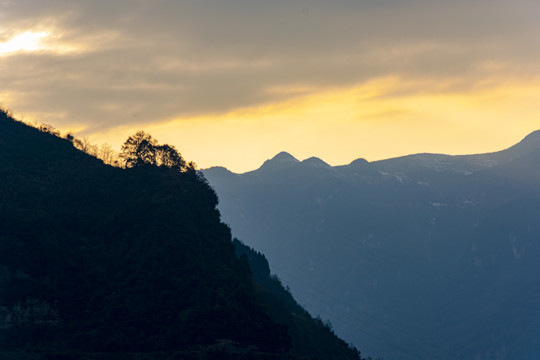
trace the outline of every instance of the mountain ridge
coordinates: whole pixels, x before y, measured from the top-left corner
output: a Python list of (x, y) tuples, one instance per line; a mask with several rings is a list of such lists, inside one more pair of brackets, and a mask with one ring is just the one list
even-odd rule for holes
[[(515, 145), (501, 151), (487, 154), (465, 155), (418, 154), (376, 162), (359, 161), (327, 170), (297, 165), (284, 171), (250, 172), (232, 177), (220, 177), (205, 169), (205, 174), (220, 198), (220, 209), (226, 222), (232, 225), (234, 235), (265, 254), (274, 270), (290, 287), (294, 295), (314, 313), (330, 319), (337, 333), (372, 355), (394, 360), (433, 359), (451, 360), (458, 358), (492, 360), (508, 359), (535, 360), (540, 350), (540, 307), (540, 268), (537, 260), (540, 253), (540, 132), (534, 132)], [(324, 302), (305, 293), (306, 288), (324, 296)], [(347, 319), (356, 319), (359, 325), (353, 331)]]
[[(467, 173), (496, 166), (515, 159), (540, 148), (540, 129), (530, 133), (517, 143), (503, 150), (492, 152), (461, 155), (450, 155), (438, 153), (418, 153), (369, 162), (362, 158), (355, 159), (350, 164), (333, 166), (328, 164), (321, 159), (316, 157), (311, 157), (301, 161), (285, 151), (280, 152), (272, 158), (267, 160), (257, 169), (238, 174), (255, 173), (259, 171), (283, 171), (294, 167), (306, 162), (309, 163), (320, 162), (321, 166), (336, 169), (346, 169), (352, 166), (357, 166), (367, 164), (371, 164), (383, 171), (390, 171), (402, 172), (406, 170), (428, 168), (444, 171)], [(206, 172), (212, 172), (214, 168), (221, 168), (221, 166), (211, 167), (203, 170)]]

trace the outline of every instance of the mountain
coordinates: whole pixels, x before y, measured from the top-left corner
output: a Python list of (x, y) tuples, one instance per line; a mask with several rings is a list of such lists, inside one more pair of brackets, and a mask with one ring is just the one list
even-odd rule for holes
[(288, 166), (237, 174), (213, 168), (204, 170), (204, 174), (219, 196), (222, 219), (232, 227), (234, 235), (267, 256), (271, 267), (308, 311), (331, 321), (336, 333), (368, 353), (390, 360), (421, 359), (479, 359), (486, 360), (517, 359), (535, 359), (540, 351), (540, 168), (540, 132), (536, 131), (511, 148), (494, 153), (459, 156), (436, 154), (419, 154), (373, 162), (359, 159), (345, 166), (305, 166), (304, 161), (289, 162)]
[(381, 171), (388, 170), (394, 172), (415, 171), (413, 170), (428, 169), (446, 172), (455, 172), (467, 174), (480, 170), (504, 164), (529, 154), (538, 149), (540, 142), (540, 129), (528, 135), (519, 143), (505, 150), (492, 153), (469, 155), (463, 155), (453, 156), (441, 154), (418, 154), (374, 162)]
[(264, 162), (262, 166), (259, 169), (260, 172), (274, 171), (287, 169), (295, 166), (299, 161), (287, 152), (281, 152), (271, 159)]
[[(265, 256), (239, 241), (238, 239), (234, 239), (236, 254), (242, 259), (246, 259), (252, 270), (252, 274), (256, 284), (255, 289), (257, 296), (269, 311), (272, 317), (280, 323), (286, 325), (293, 340), (291, 352), (299, 354), (316, 354), (317, 359), (347, 359), (354, 355), (356, 350), (347, 345), (344, 341), (335, 339), (330, 324), (324, 322), (319, 318), (314, 320), (308, 312), (300, 306), (276, 276), (271, 274), (269, 265)], [(359, 352), (355, 355), (360, 356)]]
[(0, 112), (0, 266), (0, 359), (94, 359), (98, 360), (217, 359), (360, 359), (358, 351), (336, 337), (332, 330), (303, 310), (285, 289), (275, 282), (269, 273), (260, 273), (245, 254), (253, 251), (245, 246), (237, 257), (230, 229), (220, 221), (216, 195), (202, 175), (194, 170), (180, 172), (171, 168), (145, 165), (122, 169), (104, 165), (101, 161), (76, 149), (70, 141), (25, 125)]

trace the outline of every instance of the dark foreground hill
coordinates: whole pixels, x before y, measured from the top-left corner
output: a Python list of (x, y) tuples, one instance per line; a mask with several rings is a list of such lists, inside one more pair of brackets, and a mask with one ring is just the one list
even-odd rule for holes
[[(0, 358), (5, 359), (211, 359), (283, 359), (318, 358), (359, 359), (358, 353), (302, 310), (281, 286), (264, 284), (269, 274), (252, 277), (247, 256), (237, 258), (228, 227), (220, 222), (216, 195), (199, 173), (194, 171), (180, 172), (154, 166), (141, 166), (125, 170), (104, 165), (101, 161), (76, 150), (69, 141), (16, 122), (0, 111)], [(290, 312), (290, 306), (294, 306), (299, 315)]]
[(315, 158), (299, 161), (287, 153), (280, 153), (257, 170), (243, 174), (234, 174), (223, 168), (205, 169), (205, 175), (220, 197), (220, 209), (224, 221), (232, 226), (235, 235), (266, 255), (273, 270), (289, 285), (295, 297), (311, 312), (332, 320), (336, 333), (369, 353), (390, 360), (410, 360), (427, 359), (535, 360), (540, 351), (540, 132), (534, 132), (517, 145), (498, 153), (463, 156), (420, 154), (370, 163), (360, 158), (348, 165), (332, 167)]

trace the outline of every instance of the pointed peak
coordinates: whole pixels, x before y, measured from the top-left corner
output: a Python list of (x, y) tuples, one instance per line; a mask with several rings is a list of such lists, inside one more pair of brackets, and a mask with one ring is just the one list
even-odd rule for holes
[(300, 161), (287, 152), (283, 151), (276, 155), (271, 159), (268, 161), (277, 162), (298, 162)]
[(288, 153), (283, 151), (279, 153), (271, 159), (265, 161), (259, 170), (281, 170), (289, 168), (299, 163), (299, 160), (294, 157)]

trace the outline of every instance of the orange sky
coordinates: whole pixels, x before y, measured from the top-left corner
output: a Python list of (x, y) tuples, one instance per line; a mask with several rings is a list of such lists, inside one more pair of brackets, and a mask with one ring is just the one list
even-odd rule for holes
[[(184, 156), (195, 161), (202, 168), (218, 165), (224, 166), (235, 172), (245, 172), (259, 167), (263, 161), (282, 151), (289, 152), (301, 160), (316, 155), (332, 165), (346, 164), (360, 157), (372, 161), (414, 153), (427, 152), (454, 154), (469, 154), (501, 150), (515, 144), (532, 131), (540, 129), (540, 95), (540, 84), (502, 83), (476, 90), (471, 93), (427, 94), (406, 94), (385, 98), (387, 92), (399, 91), (401, 84), (399, 79), (378, 79), (356, 87), (322, 90), (287, 101), (206, 116), (176, 118), (159, 124), (149, 124), (143, 127), (161, 142), (174, 144), (183, 150)], [(93, 138), (99, 141), (119, 145), (134, 128), (127, 127), (94, 134)]]
[(540, 5), (524, 0), (518, 2), (474, 0), (467, 2), (400, 1), (355, 3), (339, 0), (332, 5), (319, 1), (261, 3), (238, 0), (200, 2), (164, 0), (157, 5), (149, 1), (132, 2), (121, 0), (107, 6), (86, 0), (74, 0), (68, 5), (56, 0), (45, 6), (36, 0), (0, 1), (0, 102), (12, 108), (18, 117), (48, 123), (64, 130), (74, 130), (77, 136), (88, 136), (96, 144), (107, 142), (117, 149), (130, 134), (142, 128), (163, 143), (174, 144), (186, 158), (203, 168), (220, 164), (238, 173), (254, 169), (280, 151), (287, 151), (301, 160), (314, 155), (333, 165), (346, 164), (359, 157), (374, 160), (421, 152), (460, 154), (496, 151), (512, 145), (540, 126), (540, 68), (540, 27), (536, 18)]

